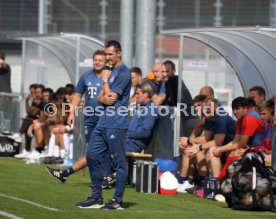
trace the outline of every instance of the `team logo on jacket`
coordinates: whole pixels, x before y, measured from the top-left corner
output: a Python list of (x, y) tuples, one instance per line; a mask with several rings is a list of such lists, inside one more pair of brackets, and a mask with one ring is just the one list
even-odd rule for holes
[(114, 76), (111, 76), (109, 80), (110, 83), (113, 83), (115, 78)]
[(115, 136), (112, 134), (110, 137), (110, 139), (115, 139)]

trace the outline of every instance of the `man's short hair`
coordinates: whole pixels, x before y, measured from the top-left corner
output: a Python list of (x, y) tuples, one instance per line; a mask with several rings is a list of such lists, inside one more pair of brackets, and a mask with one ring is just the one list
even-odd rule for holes
[(175, 68), (175, 64), (170, 60), (167, 60), (162, 63), (165, 65), (170, 65), (172, 69), (173, 70), (177, 69)]
[(253, 98), (247, 98), (247, 102), (248, 108), (256, 107), (256, 103)]
[(49, 92), (47, 93), (51, 94), (55, 92), (50, 88), (45, 88), (43, 92)]
[(75, 90), (75, 86), (73, 84), (69, 83), (70, 84), (66, 84), (65, 88), (69, 91), (72, 91), (70, 90), (74, 91)]
[(38, 84), (34, 83), (29, 85), (29, 89), (35, 89)]
[(270, 111), (271, 109), (271, 113), (274, 117), (275, 113), (275, 104), (273, 100), (269, 100), (267, 101), (266, 102), (266, 109), (267, 107)]
[(55, 94), (58, 95), (66, 95), (68, 92), (66, 88), (64, 87), (60, 87), (56, 90)]
[(4, 60), (5, 62), (5, 53), (1, 52), (0, 53), (0, 59)]
[(210, 98), (206, 98), (204, 102), (206, 103), (209, 102), (213, 102), (216, 106), (216, 108), (219, 104), (219, 101), (216, 99), (212, 97), (208, 97)]
[(275, 112), (275, 105), (273, 101), (274, 100), (270, 100), (266, 101), (262, 103), (257, 106), (257, 110), (260, 112), (266, 109), (267, 109), (271, 112), (272, 113), (270, 114), (274, 116)]
[(252, 86), (254, 87), (250, 88), (249, 92), (253, 91), (257, 91), (260, 96), (264, 96), (265, 99), (266, 94), (265, 89), (263, 87), (259, 86)]
[(41, 88), (42, 92), (44, 91), (45, 87), (45, 86), (41, 84), (37, 84), (34, 88), (34, 89)]
[(122, 50), (121, 46), (119, 42), (114, 40), (111, 40), (109, 41), (105, 44), (105, 48), (112, 47), (113, 46), (118, 53), (118, 51), (122, 51)]
[(130, 69), (131, 73), (133, 72), (142, 77), (142, 70), (138, 67), (133, 67)]
[(273, 102), (274, 105), (275, 103), (275, 99), (276, 95), (273, 95), (271, 99), (269, 100)]
[(233, 110), (239, 108), (239, 107), (248, 108), (248, 102), (246, 98), (244, 97), (239, 97), (235, 98), (232, 102), (232, 108)]
[[(208, 86), (205, 86), (200, 89), (200, 93), (204, 93), (209, 95), (207, 96), (214, 96), (214, 91), (212, 87), (207, 85)], [(204, 91), (206, 92), (201, 92)]]
[(207, 96), (205, 95), (198, 95), (196, 96), (195, 96), (193, 100), (193, 104), (197, 102), (202, 102), (206, 100)]
[(93, 59), (96, 55), (100, 55), (105, 56), (105, 54), (104, 50), (96, 50), (93, 55)]
[(142, 84), (137, 86), (136, 89), (141, 89), (142, 93), (147, 93), (149, 97), (149, 98), (153, 98), (152, 97), (154, 93), (152, 87), (147, 83), (142, 83)]

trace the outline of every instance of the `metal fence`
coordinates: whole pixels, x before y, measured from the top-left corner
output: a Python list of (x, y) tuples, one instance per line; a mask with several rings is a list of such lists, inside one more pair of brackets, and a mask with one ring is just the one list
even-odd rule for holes
[(20, 123), (20, 110), (21, 98), (19, 95), (4, 93), (0, 93), (0, 133), (13, 133), (18, 132)]

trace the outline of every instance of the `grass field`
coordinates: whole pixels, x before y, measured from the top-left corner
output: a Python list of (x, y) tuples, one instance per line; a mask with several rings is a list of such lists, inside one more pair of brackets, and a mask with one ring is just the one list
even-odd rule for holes
[[(0, 218), (13, 218), (18, 219), (23, 218), (28, 219), (59, 218), (83, 218), (87, 219), (96, 218), (101, 219), (110, 218), (131, 219), (140, 218), (144, 219), (153, 218), (160, 219), (164, 218), (169, 219), (179, 218), (183, 219), (190, 218), (210, 218), (215, 219), (232, 218), (275, 218), (276, 214), (269, 212), (258, 212), (234, 211), (228, 208), (226, 204), (202, 199), (188, 194), (180, 194), (169, 196), (165, 195), (147, 194), (137, 193), (134, 188), (127, 188), (125, 192), (123, 206), (126, 208), (122, 211), (105, 211), (97, 209), (79, 209), (75, 207), (76, 203), (85, 199), (90, 195), (89, 181), (89, 174), (86, 169), (82, 177), (80, 172), (73, 175), (63, 184), (59, 182), (48, 173), (45, 169), (45, 165), (40, 165), (34, 164), (30, 165), (26, 165), (23, 161), (12, 158), (0, 158)], [(112, 197), (114, 189), (104, 191), (105, 202)]]

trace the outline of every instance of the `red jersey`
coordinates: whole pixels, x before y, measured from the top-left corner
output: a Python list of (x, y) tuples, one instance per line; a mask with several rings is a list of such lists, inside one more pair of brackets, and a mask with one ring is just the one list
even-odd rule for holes
[[(250, 137), (250, 140), (254, 140), (253, 139), (256, 135), (260, 134), (264, 131), (265, 125), (261, 120), (260, 118), (253, 114), (254, 113), (253, 111), (249, 111), (247, 115), (237, 121), (237, 123), (236, 134)], [(260, 143), (253, 142), (249, 141), (248, 144), (249, 146), (253, 146), (260, 145)], [(259, 139), (259, 142), (263, 142), (265, 135), (264, 133), (262, 139)]]

